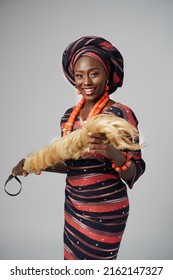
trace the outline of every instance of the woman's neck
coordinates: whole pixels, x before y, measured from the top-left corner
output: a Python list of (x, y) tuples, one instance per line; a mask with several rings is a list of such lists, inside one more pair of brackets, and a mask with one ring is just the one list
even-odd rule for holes
[[(63, 136), (65, 136), (73, 130), (73, 128), (75, 121), (78, 115), (80, 118), (80, 115), (83, 119), (87, 118), (88, 119), (96, 115), (100, 114), (109, 101), (109, 95), (107, 91), (104, 92), (104, 93), (95, 104), (90, 111), (85, 104), (85, 106), (84, 108), (85, 101), (83, 97), (78, 104), (75, 107), (70, 115), (70, 116), (63, 129)], [(83, 108), (83, 112), (81, 111)]]

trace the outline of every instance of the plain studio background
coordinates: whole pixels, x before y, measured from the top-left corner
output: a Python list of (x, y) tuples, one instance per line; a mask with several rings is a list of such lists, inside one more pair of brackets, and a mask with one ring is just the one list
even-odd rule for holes
[[(173, 0), (127, 0), (91, 1), (75, 0), (71, 1), (45, 0), (0, 0), (0, 36), (1, 40), (0, 51), (0, 136), (0, 156), (0, 259), (63, 259), (63, 218), (65, 175), (49, 173), (44, 173), (40, 176), (31, 175), (26, 178), (21, 178), (23, 185), (22, 193), (17, 197), (12, 198), (6, 195), (3, 189), (4, 182), (10, 173), (13, 166), (30, 152), (39, 149), (49, 143), (60, 135), (59, 122), (66, 109), (77, 103), (78, 98), (74, 88), (67, 82), (62, 72), (61, 59), (64, 49), (73, 41), (84, 35), (92, 35), (101, 36), (112, 42), (121, 52), (125, 61), (125, 74), (124, 85), (111, 96), (115, 100), (121, 102), (131, 107), (135, 112), (139, 120), (139, 127), (143, 140), (147, 141), (147, 146), (142, 152), (147, 165), (145, 173), (134, 186), (133, 190), (128, 191), (131, 205), (129, 218), (119, 253), (118, 259), (173, 259), (173, 244), (172, 197), (173, 193), (172, 178), (173, 168), (171, 151), (172, 136), (172, 56), (173, 38), (172, 34), (173, 18)], [(15, 188), (18, 184), (14, 181), (8, 187)]]

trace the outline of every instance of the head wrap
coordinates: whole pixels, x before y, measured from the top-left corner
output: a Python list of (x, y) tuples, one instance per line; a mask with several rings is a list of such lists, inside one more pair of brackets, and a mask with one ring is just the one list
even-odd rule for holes
[(109, 95), (117, 89), (117, 88), (122, 86), (124, 74), (123, 69), (124, 68), (123, 63), (123, 58), (120, 52), (109, 42), (103, 38), (99, 37), (91, 36), (85, 36), (71, 43), (66, 49), (63, 54), (62, 60), (63, 70), (66, 77), (71, 84), (75, 86), (74, 67), (77, 60), (83, 55), (88, 55), (98, 60), (103, 66), (108, 76), (109, 84)]

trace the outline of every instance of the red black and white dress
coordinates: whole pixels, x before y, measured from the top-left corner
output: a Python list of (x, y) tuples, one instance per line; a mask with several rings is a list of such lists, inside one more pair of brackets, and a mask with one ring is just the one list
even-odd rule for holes
[[(133, 155), (132, 159), (135, 166), (135, 172), (131, 182), (126, 182), (121, 179), (116, 171), (112, 167), (111, 161), (105, 158), (100, 158), (90, 157), (78, 160), (68, 160), (65, 162), (67, 166), (67, 172), (65, 194), (65, 214), (64, 237), (64, 260), (116, 260), (129, 212), (129, 203), (127, 191), (127, 185), (131, 188), (136, 180), (142, 175), (145, 169), (145, 164), (141, 156), (141, 150), (136, 151), (130, 151)], [(112, 113), (127, 120), (133, 125), (137, 127), (138, 122), (134, 113), (130, 108), (120, 103), (115, 102), (107, 111), (107, 113)], [(63, 128), (74, 108), (69, 108), (61, 119), (61, 128)], [(74, 127), (74, 129), (81, 127), (80, 121), (77, 117)]]

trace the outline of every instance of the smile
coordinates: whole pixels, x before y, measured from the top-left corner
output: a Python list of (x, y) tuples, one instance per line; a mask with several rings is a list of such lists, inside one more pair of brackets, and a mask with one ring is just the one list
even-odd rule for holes
[(86, 95), (90, 95), (94, 94), (95, 90), (95, 88), (86, 88), (88, 89), (84, 88), (83, 89), (83, 90)]

